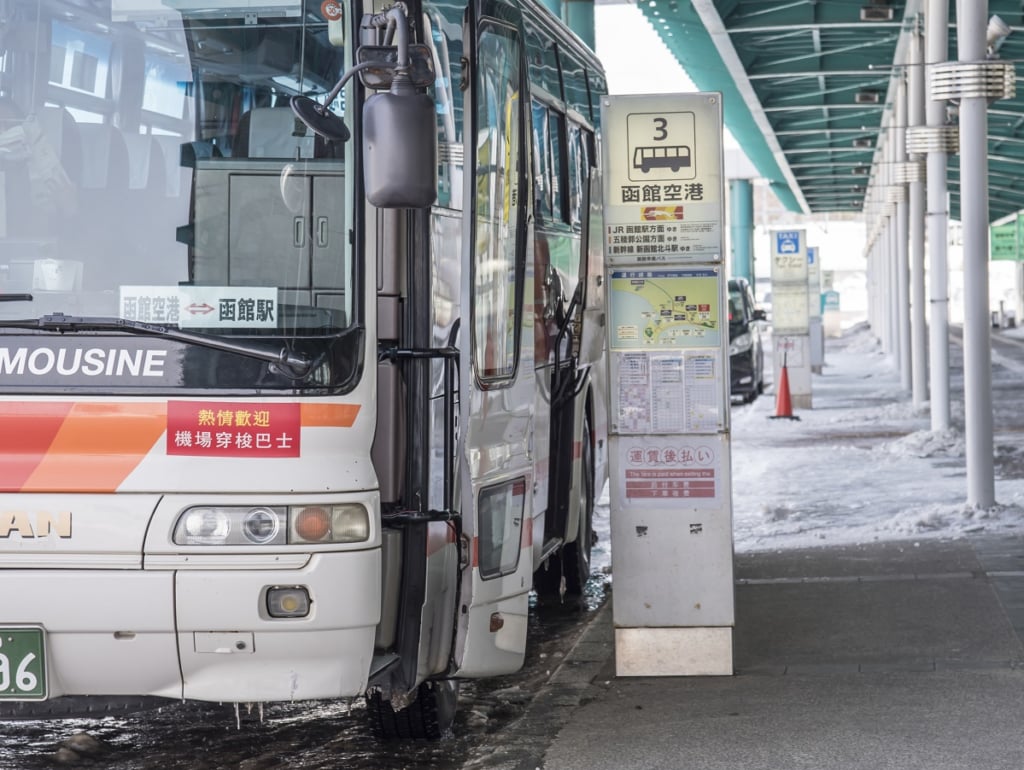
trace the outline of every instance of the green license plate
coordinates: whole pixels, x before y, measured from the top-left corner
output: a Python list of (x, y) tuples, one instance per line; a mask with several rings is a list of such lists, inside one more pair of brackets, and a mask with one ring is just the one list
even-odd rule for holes
[(44, 631), (37, 627), (0, 627), (0, 699), (39, 700), (45, 699), (47, 694), (44, 649)]

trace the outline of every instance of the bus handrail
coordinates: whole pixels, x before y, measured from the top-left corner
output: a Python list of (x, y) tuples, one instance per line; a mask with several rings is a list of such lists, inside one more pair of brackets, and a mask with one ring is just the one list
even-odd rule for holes
[(400, 348), (396, 346), (381, 347), (378, 351), (378, 362), (388, 361), (394, 363), (404, 360), (442, 360), (444, 369), (443, 416), (444, 425), (443, 446), (443, 487), (442, 510), (414, 511), (399, 511), (383, 515), (382, 518), (390, 523), (420, 523), (436, 521), (448, 521), (461, 522), (461, 514), (453, 510), (453, 499), (455, 420), (455, 410), (454, 406), (456, 374), (460, 351), (454, 344), (438, 348)]

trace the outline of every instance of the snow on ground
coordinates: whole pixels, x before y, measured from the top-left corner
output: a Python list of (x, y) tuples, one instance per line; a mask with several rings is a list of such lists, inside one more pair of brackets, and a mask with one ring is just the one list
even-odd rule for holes
[[(967, 505), (961, 391), (954, 390), (951, 405), (955, 430), (931, 432), (928, 408), (915, 411), (891, 359), (882, 354), (869, 330), (862, 328), (848, 332), (842, 341), (830, 341), (823, 373), (812, 378), (813, 409), (794, 409), (801, 420), (769, 419), (775, 412), (775, 395), (770, 391), (749, 406), (734, 405), (731, 411), (734, 537), (737, 552), (862, 543), (880, 540), (959, 537), (976, 532), (1024, 531), (1024, 478), (996, 479), (996, 507), (977, 511)], [(1016, 446), (1002, 447), (996, 439), (997, 452), (1015, 452)]]

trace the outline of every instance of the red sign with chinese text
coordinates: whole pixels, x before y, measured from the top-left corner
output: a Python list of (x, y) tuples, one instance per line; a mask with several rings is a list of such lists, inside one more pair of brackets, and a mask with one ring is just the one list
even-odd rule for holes
[(240, 402), (201, 402), (173, 401), (168, 403), (166, 450), (169, 455), (240, 457), (298, 457), (300, 453), (301, 420), (299, 403), (259, 404)]

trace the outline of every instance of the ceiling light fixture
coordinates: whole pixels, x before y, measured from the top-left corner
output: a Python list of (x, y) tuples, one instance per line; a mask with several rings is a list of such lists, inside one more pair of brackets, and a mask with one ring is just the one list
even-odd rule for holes
[(1005, 40), (1012, 30), (998, 15), (993, 15), (989, 20), (986, 32), (987, 53), (989, 57), (994, 57)]
[(894, 9), (889, 6), (889, 0), (871, 0), (868, 4), (863, 6), (860, 10), (860, 20), (869, 22), (892, 21), (894, 16)]

